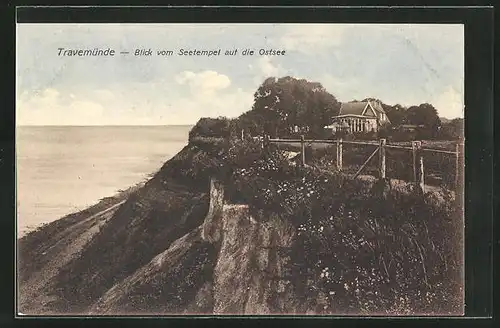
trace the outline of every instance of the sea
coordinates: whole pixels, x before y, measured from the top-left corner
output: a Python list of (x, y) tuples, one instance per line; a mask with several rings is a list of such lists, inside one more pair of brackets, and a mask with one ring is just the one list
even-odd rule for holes
[(17, 126), (16, 131), (17, 207), (17, 232), (19, 237), (40, 226), (95, 204), (104, 197), (112, 196), (118, 192), (146, 180), (188, 143), (188, 133), (193, 126)]

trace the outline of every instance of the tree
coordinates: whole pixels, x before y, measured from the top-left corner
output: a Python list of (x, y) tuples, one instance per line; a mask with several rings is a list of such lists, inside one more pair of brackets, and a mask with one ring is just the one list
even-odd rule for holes
[(288, 76), (277, 79), (273, 77), (266, 79), (259, 87), (254, 95), (254, 104), (251, 111), (244, 114), (240, 117), (241, 123), (247, 122), (248, 129), (259, 130), (256, 124), (261, 125), (263, 132), (272, 135), (287, 135), (294, 126), (310, 131), (312, 134), (321, 135), (323, 131), (323, 127), (331, 122), (331, 117), (338, 115), (340, 104), (334, 96), (327, 92), (325, 88), (318, 82), (311, 82), (304, 79), (298, 79)]
[(383, 107), (389, 119), (394, 126), (398, 126), (402, 124), (405, 124), (407, 120), (406, 116), (407, 114), (407, 109), (403, 106), (399, 104), (394, 105), (394, 106), (383, 104)]
[(464, 134), (464, 119), (462, 118), (456, 118), (448, 122), (442, 124), (439, 135), (441, 139), (448, 140), (454, 140), (458, 139), (463, 138)]
[(417, 106), (412, 106), (408, 108), (406, 118), (409, 124), (418, 125), (424, 126), (421, 130), (424, 137), (429, 137), (437, 137), (436, 136), (441, 125), (441, 121), (438, 115), (436, 108), (432, 105), (428, 103), (424, 103)]

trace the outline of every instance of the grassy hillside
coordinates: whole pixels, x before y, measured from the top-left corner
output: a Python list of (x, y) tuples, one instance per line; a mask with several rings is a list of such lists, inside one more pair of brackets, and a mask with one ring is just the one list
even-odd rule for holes
[[(303, 304), (299, 307), (303, 312), (346, 314), (384, 313), (389, 314), (419, 313), (460, 314), (463, 305), (462, 264), (463, 222), (458, 204), (447, 191), (424, 194), (413, 186), (393, 186), (388, 181), (374, 182), (350, 179), (337, 171), (297, 166), (288, 160), (285, 152), (273, 146), (265, 148), (253, 140), (197, 136), (192, 136), (189, 144), (157, 172), (144, 186), (130, 194), (125, 203), (101, 225), (90, 241), (59, 269), (44, 291), (52, 298), (51, 311), (58, 313), (79, 313), (91, 311), (114, 313), (205, 313), (218, 309), (253, 313), (259, 309), (278, 312), (290, 309), (286, 304)], [(209, 199), (209, 181), (214, 176), (225, 185), (226, 202), (248, 205), (248, 214), (236, 213), (224, 217), (224, 227), (221, 242), (207, 243), (200, 238), (199, 231), (208, 211)], [(28, 276), (34, 274), (28, 260), (38, 252), (37, 244), (44, 241), (56, 228), (45, 228), (26, 237), (21, 269)], [(250, 274), (248, 301), (235, 297), (232, 287), (246, 290), (241, 283)], [(236, 223), (242, 220), (255, 224), (253, 228), (236, 228)], [(63, 228), (76, 224), (68, 218), (54, 225)], [(276, 281), (276, 277), (290, 281), (286, 288)], [(254, 262), (256, 267), (262, 267), (257, 273), (251, 269)], [(264, 263), (280, 263), (273, 266)]]

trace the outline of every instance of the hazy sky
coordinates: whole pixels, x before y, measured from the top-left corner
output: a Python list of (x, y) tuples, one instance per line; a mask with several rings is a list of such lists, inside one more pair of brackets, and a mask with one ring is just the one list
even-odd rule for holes
[[(264, 79), (270, 76), (280, 77), (288, 75), (319, 82), (340, 101), (376, 97), (389, 104), (411, 105), (430, 102), (437, 108), (440, 116), (449, 118), (463, 117), (464, 45), (462, 25), (286, 24), (17, 24), (17, 125), (98, 125), (193, 124), (201, 117), (236, 116), (250, 109), (253, 102), (253, 94)], [(59, 47), (74, 49), (112, 48), (117, 52), (127, 50), (132, 54), (109, 57), (58, 57)], [(176, 54), (180, 48), (206, 50), (217, 49), (226, 50), (239, 49), (237, 56), (201, 57), (181, 57)], [(245, 48), (285, 49), (286, 56), (240, 56)], [(134, 57), (133, 53), (136, 48), (174, 50), (175, 56)]]

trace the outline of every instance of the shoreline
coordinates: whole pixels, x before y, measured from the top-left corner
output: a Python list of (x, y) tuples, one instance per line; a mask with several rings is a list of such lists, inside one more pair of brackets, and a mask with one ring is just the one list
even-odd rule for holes
[(25, 231), (24, 233), (19, 231), (16, 232), (18, 242), (26, 239), (28, 236), (46, 229), (60, 230), (72, 224), (91, 216), (96, 215), (126, 200), (129, 196), (142, 187), (151, 179), (151, 174), (149, 174), (147, 179), (125, 189), (118, 189), (113, 195), (101, 198), (92, 205), (88, 206), (83, 209), (63, 216), (49, 222), (40, 224)]

